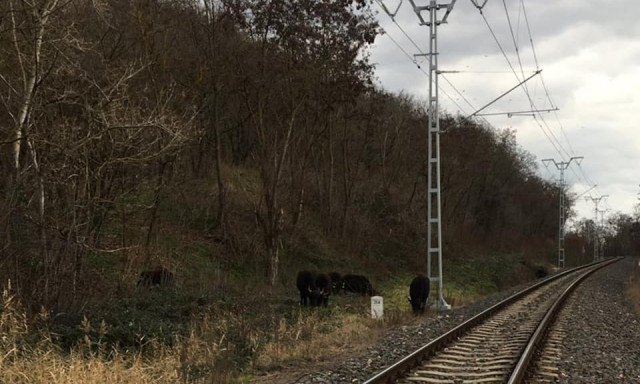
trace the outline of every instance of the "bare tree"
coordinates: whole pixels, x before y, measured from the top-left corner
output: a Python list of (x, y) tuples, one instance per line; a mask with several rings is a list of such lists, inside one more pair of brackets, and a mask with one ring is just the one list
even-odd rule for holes
[(279, 240), (283, 226), (284, 210), (279, 197), (285, 160), (292, 153), (300, 153), (291, 146), (302, 141), (294, 139), (304, 131), (299, 128), (300, 115), (311, 111), (310, 100), (318, 100), (318, 90), (338, 86), (341, 81), (347, 83), (351, 80), (350, 87), (361, 82), (370, 68), (366, 60), (358, 56), (367, 45), (373, 42), (377, 25), (369, 11), (367, 1), (343, 1), (299, 2), (295, 1), (273, 2), (257, 0), (246, 2), (249, 11), (248, 32), (256, 44), (254, 58), (256, 65), (252, 67), (238, 63), (246, 78), (244, 90), (247, 108), (249, 112), (257, 143), (256, 158), (262, 182), (262, 195), (255, 212), (263, 232), (268, 264), (269, 283), (275, 284), (278, 278), (279, 254)]
[[(87, 252), (111, 251), (111, 245), (101, 248), (101, 231), (120, 196), (138, 187), (140, 179), (153, 175), (154, 164), (166, 164), (187, 141), (195, 112), (191, 107), (174, 108), (181, 98), (173, 82), (154, 83), (147, 70), (158, 62), (157, 58), (137, 50), (135, 30), (119, 12), (119, 3), (68, 1), (17, 2), (13, 0), (0, 7), (10, 18), (9, 28), (0, 37), (0, 51), (13, 50), (12, 61), (0, 63), (2, 77), (0, 97), (13, 122), (10, 138), (14, 183), (4, 202), (12, 213), (5, 220), (9, 240), (13, 232), (22, 236), (19, 243), (7, 245), (15, 257), (14, 272), (18, 287), (30, 286), (28, 295), (54, 307), (63, 293), (74, 293), (83, 258)], [(39, 234), (37, 251), (32, 249), (29, 240), (35, 228)], [(152, 233), (157, 201), (149, 209), (151, 218), (148, 233)], [(129, 56), (121, 55), (128, 50)]]

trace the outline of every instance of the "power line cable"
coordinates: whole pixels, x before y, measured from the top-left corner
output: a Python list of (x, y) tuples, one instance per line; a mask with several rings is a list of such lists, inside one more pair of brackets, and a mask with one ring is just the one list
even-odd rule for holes
[[(395, 19), (395, 17), (393, 17), (387, 12), (392, 21), (396, 26), (418, 51), (420, 54), (424, 55), (425, 53), (421, 48), (405, 30)], [(442, 74), (439, 74), (473, 110), (475, 108), (463, 94)], [(376, 0), (379, 6), (384, 9), (383, 5), (380, 0)], [(442, 88), (439, 89), (442, 90)]]
[[(426, 73), (412, 56), (387, 32), (389, 31), (385, 31), (385, 35), (395, 44), (414, 65), (416, 65), (417, 69), (421, 72), (426, 76), (429, 77), (428, 73)], [(463, 108), (456, 102), (454, 98), (447, 93), (442, 87), (439, 87), (439, 90), (459, 108), (462, 111), (466, 114), (467, 113), (464, 108)]]
[[(561, 158), (565, 158), (562, 152), (570, 157), (570, 155), (555, 136), (548, 124), (540, 114), (539, 118), (547, 129), (546, 131), (534, 114), (534, 119), (540, 128)], [(482, 11), (482, 7), (477, 7), (490, 32), (507, 62), (512, 72), (518, 80), (520, 79), (517, 73), (495, 33)], [(387, 14), (391, 19), (394, 24), (417, 50), (422, 54), (424, 54), (423, 50), (417, 44), (395, 19), (394, 15), (390, 15), (380, 0), (375, 1)], [(524, 79), (524, 69), (520, 55), (517, 40), (515, 36), (506, 4), (503, 0), (503, 4), (509, 25), (510, 31), (518, 59), (521, 74)], [(414, 56), (410, 55), (387, 31), (386, 34), (389, 38), (403, 53), (425, 76), (430, 77), (420, 66)], [(535, 63), (539, 71), (539, 64), (533, 41), (524, 3), (524, 0), (521, 0), (521, 7), (526, 23)], [(445, 75), (439, 74), (469, 106), (475, 109), (473, 105)], [(582, 178), (572, 168), (571, 170), (577, 179), (583, 179), (587, 185), (594, 185), (594, 184), (579, 165)], [(439, 86), (440, 91), (460, 110), (466, 114), (465, 110), (441, 87)], [(541, 78), (541, 82), (548, 100), (552, 108), (556, 108), (547, 88), (545, 82)], [(537, 109), (528, 89), (525, 84), (523, 89), (529, 100), (533, 110)], [(557, 115), (554, 110), (554, 114), (560, 125), (562, 133), (572, 152), (574, 151), (562, 126)], [(483, 116), (483, 120), (492, 126), (487, 120)], [(520, 25), (519, 19), (517, 24)]]
[[(533, 41), (530, 25), (528, 21), (528, 16), (526, 12), (526, 7), (523, 0), (520, 1), (522, 11), (524, 15), (525, 21), (533, 55), (536, 66), (539, 70), (539, 64)], [(554, 111), (554, 116), (560, 128), (561, 133), (571, 152), (569, 156), (575, 155), (575, 152), (560, 120), (556, 111)], [(546, 96), (552, 109), (556, 109), (555, 104), (551, 97), (543, 76), (541, 76), (541, 82)], [(541, 118), (551, 133), (551, 129), (543, 118)], [(566, 150), (562, 149), (566, 152)]]
[[(566, 150), (561, 145), (544, 119), (540, 117), (543, 123), (547, 127), (546, 131), (542, 126), (534, 114), (534, 119), (556, 151), (563, 157), (563, 153), (568, 154)], [(420, 66), (417, 62), (414, 56), (410, 55), (387, 31), (387, 35), (390, 39), (403, 53), (424, 75), (428, 77), (428, 75)], [(518, 75), (510, 61), (487, 19), (483, 16), (486, 24), (508, 63), (512, 73), (519, 79)], [(387, 13), (394, 24), (417, 50), (422, 54), (425, 53), (420, 47), (393, 17)], [(447, 77), (441, 74), (441, 76), (465, 102), (466, 104), (475, 109), (473, 105), (458, 89)], [(521, 74), (524, 76), (524, 71), (518, 48), (509, 17), (508, 18), (511, 34), (518, 57)], [(582, 178), (571, 168), (572, 173), (576, 176), (576, 180), (583, 179), (587, 185), (595, 185), (586, 175), (581, 167)], [(445, 96), (450, 99), (457, 108), (466, 113), (464, 109), (441, 87), (439, 88)], [(531, 99), (529, 91), (525, 90), (531, 104), (535, 110), (535, 105)], [(545, 91), (551, 104), (554, 105), (548, 93), (545, 85)], [(529, 27), (529, 39), (532, 44), (532, 49), (534, 49)], [(379, 0), (375, 1), (386, 12)], [(539, 63), (535, 57), (536, 66), (539, 70)], [(503, 3), (508, 17), (508, 10), (505, 3)], [(570, 144), (566, 135), (563, 131), (566, 141)], [(491, 125), (484, 117), (483, 119), (491, 126)], [(553, 139), (547, 133), (548, 130)], [(526, 15), (524, 19), (528, 22)]]
[[(419, 52), (424, 55), (425, 53), (421, 48), (395, 19), (394, 15), (390, 14), (386, 7), (382, 4), (380, 0), (376, 0), (376, 2), (380, 7), (390, 18), (395, 25)], [(385, 31), (386, 33), (398, 48), (418, 67), (420, 71), (428, 77), (429, 75), (420, 67), (415, 58), (408, 53), (405, 49), (401, 47), (399, 43), (389, 35), (388, 31)], [(445, 75), (441, 74), (440, 75), (453, 89), (472, 109), (476, 109), (471, 103)], [(456, 105), (456, 107), (465, 114), (467, 114), (464, 108), (461, 107), (442, 87), (438, 86), (439, 90)], [(483, 119), (487, 124), (491, 125), (484, 117)]]
[[(539, 127), (557, 152), (563, 160), (568, 153), (562, 146), (546, 123), (546, 122), (540, 114), (540, 120), (547, 126), (547, 130), (543, 127), (534, 114), (534, 120)], [(478, 10), (483, 19), (489, 31), (501, 52), (508, 64), (512, 72), (515, 76), (518, 81), (521, 81), (516, 71), (498, 38), (489, 22), (481, 9)], [(535, 105), (533, 101), (527, 91), (525, 89), (525, 93), (529, 99), (531, 105)]]
[(580, 180), (586, 184), (587, 185), (594, 186), (593, 188), (595, 189), (597, 185), (591, 179), (587, 177), (582, 168), (580, 164), (578, 164), (578, 169), (580, 170), (581, 174), (582, 175), (578, 175), (574, 168), (570, 168), (572, 172), (575, 176), (576, 180)]
[(588, 176), (584, 170), (580, 164), (578, 168), (583, 177), (586, 182), (591, 184), (595, 184), (592, 179)]
[[(379, 0), (375, 1), (391, 19), (394, 24), (417, 50), (423, 55), (424, 52), (421, 48), (402, 27), (389, 12)], [(561, 145), (544, 119), (540, 116), (541, 119), (547, 128), (553, 139), (552, 139), (549, 136), (538, 120), (533, 115), (536, 122), (552, 145), (563, 158), (561, 150), (568, 154)], [(418, 64), (415, 58), (408, 53), (396, 40), (391, 37), (387, 30), (387, 34), (392, 41), (405, 55), (411, 62), (415, 64), (424, 75), (428, 77), (428, 75)], [(514, 36), (506, 4), (503, 0), (503, 4), (506, 12), (514, 45), (518, 56), (519, 64), (522, 76), (524, 77), (524, 70), (519, 53), (517, 42)], [(487, 19), (483, 16), (483, 18), (507, 61), (512, 71), (516, 75), (516, 79), (519, 79), (514, 67), (512, 65)], [(469, 106), (475, 110), (473, 105), (445, 75), (439, 74)], [(456, 105), (458, 109), (466, 113), (464, 109), (443, 89), (439, 86), (440, 91)], [(525, 88), (525, 92), (533, 109), (535, 110), (535, 105), (529, 94), (529, 90)], [(484, 117), (481, 118), (490, 126), (493, 125)], [(539, 66), (536, 59), (536, 66), (539, 71)], [(561, 148), (555, 145), (554, 140)], [(530, 41), (532, 41), (531, 34)]]
[[(521, 0), (520, 2), (523, 13), (531, 47), (534, 60), (536, 65), (536, 69), (539, 69), (539, 64), (538, 60), (537, 55), (533, 41), (531, 30), (526, 9), (525, 0)], [(563, 126), (556, 111), (554, 111), (554, 115), (560, 127), (560, 129), (571, 151), (571, 155), (576, 154), (567, 136)], [(546, 96), (549, 102), (552, 109), (557, 108), (552, 98), (544, 80), (544, 76), (541, 76), (540, 79)]]
[[(380, 0), (376, 0), (376, 3), (385, 11), (392, 21), (396, 26), (411, 43), (418, 51), (420, 54), (424, 55), (425, 53), (417, 43), (413, 39), (395, 19), (386, 9)], [(474, 109), (474, 107), (464, 96), (445, 76), (441, 74), (442, 78), (452, 87), (471, 108)], [(415, 57), (413, 60), (415, 61)], [(442, 90), (442, 88), (439, 89)]]
[[(524, 73), (521, 58), (517, 41), (514, 33), (510, 15), (506, 4), (506, 0), (503, 0), (503, 5), (514, 47), (517, 59), (521, 70), (521, 73), (524, 77)], [(541, 121), (545, 126), (550, 134), (556, 142), (559, 148), (569, 157), (571, 156), (564, 148), (553, 132), (544, 118), (540, 113), (539, 117)], [(530, 103), (532, 110), (538, 109), (529, 91), (527, 84), (523, 84), (523, 89)], [(515, 78), (518, 78), (517, 73)]]
[[(532, 35), (525, 4), (523, 0), (519, 3), (521, 3), (527, 29), (532, 50), (533, 57), (536, 65), (536, 68), (539, 69), (539, 64), (532, 37)], [(547, 96), (552, 107), (555, 106), (550, 96), (544, 80), (541, 80), (544, 89)]]
[[(425, 53), (419, 45), (415, 41), (395, 19), (395, 14), (391, 14), (381, 1), (382, 0), (376, 0), (376, 2), (380, 7), (390, 18), (395, 25), (418, 51), (421, 55), (425, 55)], [(475, 106), (468, 100), (465, 96), (444, 74), (440, 73), (439, 75), (460, 97), (464, 102), (474, 110), (476, 110)], [(438, 86), (439, 90), (443, 92), (458, 108), (461, 111), (466, 115), (467, 113), (459, 104), (442, 89), (442, 87)], [(414, 58), (413, 58), (403, 49), (401, 50), (419, 67), (424, 74), (428, 76), (428, 74), (421, 69)], [(493, 125), (484, 117), (481, 118), (490, 126)]]
[(384, 34), (404, 53), (405, 56), (420, 69), (421, 69), (414, 57), (407, 52), (389, 33), (385, 29)]
[[(451, 83), (447, 77), (442, 74), (440, 76), (446, 81), (469, 106), (474, 110), (475, 110), (475, 106), (455, 87), (455, 85)], [(484, 119), (487, 123), (486, 119)]]
[[(534, 119), (554, 148), (564, 158), (563, 152), (570, 157), (571, 156), (564, 148), (556, 137), (546, 121), (541, 115), (538, 116), (547, 129), (546, 132), (534, 114)], [(480, 8), (479, 10), (481, 15), (493, 37), (510, 67), (516, 78), (519, 79), (518, 75), (510, 61), (491, 26)], [(508, 23), (518, 60), (523, 76), (522, 63), (517, 43), (508, 11), (505, 0), (503, 4), (507, 18)], [(522, 0), (526, 23), (537, 69), (539, 70), (539, 63), (535, 54), (535, 50), (526, 13), (526, 9)], [(525, 84), (523, 89), (529, 100), (533, 110), (537, 109), (533, 100)], [(548, 99), (551, 105), (554, 106), (545, 83), (543, 81), (543, 86)], [(581, 173), (588, 185), (594, 185), (586, 175), (580, 166)], [(573, 153), (573, 148), (572, 148), (564, 130), (562, 129), (563, 134)], [(571, 169), (578, 179), (581, 178)], [(559, 120), (556, 112), (556, 118)]]
[[(515, 50), (521, 72), (522, 77), (524, 78), (524, 72), (521, 57), (519, 52), (519, 48), (514, 33), (511, 21), (510, 15), (507, 8), (506, 1), (507, 0), (503, 0), (503, 4), (508, 24)], [(529, 96), (528, 85), (526, 83), (522, 85), (528, 97)], [(531, 105), (532, 109), (536, 109), (532, 103)], [(530, 101), (532, 99), (529, 97)]]

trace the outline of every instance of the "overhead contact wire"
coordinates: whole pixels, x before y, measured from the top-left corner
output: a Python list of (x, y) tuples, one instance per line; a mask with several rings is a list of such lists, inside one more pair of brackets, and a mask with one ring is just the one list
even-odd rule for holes
[[(395, 25), (421, 54), (424, 54), (424, 52), (405, 30), (396, 22), (395, 18), (388, 14), (385, 8), (380, 2), (380, 0), (376, 0), (376, 2), (380, 7), (390, 18)], [(396, 40), (391, 37), (387, 30), (386, 34), (399, 49), (408, 57), (411, 62), (415, 64), (422, 73), (429, 77), (429, 74), (424, 71), (418, 64), (414, 57), (409, 54)], [(455, 106), (465, 114), (467, 113), (464, 108), (461, 107), (443, 88), (439, 86), (439, 89)], [(441, 75), (443, 78), (458, 94), (472, 109), (474, 109), (473, 105), (469, 102), (461, 92), (445, 77)]]
[[(484, 21), (499, 49), (506, 60), (512, 72), (518, 81), (520, 81), (519, 77), (507, 54), (490, 24), (483, 12), (482, 9), (478, 9)], [(539, 127), (552, 145), (556, 151), (561, 157), (564, 161), (566, 153), (568, 152), (564, 149), (548, 126), (547, 125), (548, 134), (545, 129), (537, 119), (534, 113), (534, 120)], [(527, 91), (523, 89), (528, 98), (529, 98), (530, 104), (535, 105), (531, 99)], [(540, 117), (541, 120), (546, 123), (541, 115)], [(564, 150), (565, 154), (562, 153)]]
[[(530, 26), (527, 13), (526, 8), (525, 0), (521, 0), (520, 3), (522, 7), (523, 13), (531, 47), (534, 60), (537, 70), (539, 70), (539, 63), (533, 40)], [(544, 77), (541, 73), (540, 79), (546, 96), (549, 102), (551, 109), (556, 109), (557, 107), (552, 98), (549, 91), (545, 81), (544, 82)], [(572, 155), (575, 155), (575, 152), (567, 136), (563, 126), (556, 111), (553, 111), (556, 119), (558, 123), (564, 138), (568, 145)]]

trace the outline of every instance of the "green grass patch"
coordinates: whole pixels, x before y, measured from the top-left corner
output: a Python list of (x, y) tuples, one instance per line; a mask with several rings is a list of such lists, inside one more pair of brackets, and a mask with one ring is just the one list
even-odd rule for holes
[(389, 311), (393, 310), (404, 311), (402, 310), (410, 311), (411, 307), (407, 299), (409, 294), (409, 286), (412, 280), (415, 276), (408, 274), (399, 274), (387, 279), (380, 285), (379, 290), (381, 292), (384, 299), (384, 305), (385, 311), (389, 310)]
[(484, 297), (498, 292), (526, 281), (534, 280), (541, 267), (539, 263), (529, 261), (519, 254), (493, 254), (475, 258), (461, 260), (444, 265), (444, 285), (443, 290), (444, 296), (449, 298), (456, 305), (462, 305), (479, 300)]
[[(542, 263), (530, 261), (517, 254), (494, 254), (476, 258), (454, 261), (444, 264), (444, 278), (443, 295), (448, 303), (457, 307), (471, 303), (526, 281), (530, 281), (543, 276), (539, 275), (547, 273)], [(407, 300), (409, 293), (409, 286), (412, 280), (418, 274), (400, 273), (396, 272), (391, 276), (383, 280), (379, 288), (384, 297), (385, 309), (394, 310), (410, 310), (410, 306)], [(430, 301), (432, 302), (436, 299), (437, 291), (437, 283), (432, 281), (430, 293)]]

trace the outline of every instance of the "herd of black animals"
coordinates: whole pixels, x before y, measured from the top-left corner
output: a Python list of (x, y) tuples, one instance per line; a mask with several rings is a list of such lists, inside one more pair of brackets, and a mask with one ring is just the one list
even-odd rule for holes
[(359, 294), (372, 296), (377, 294), (369, 281), (365, 276), (348, 274), (343, 276), (339, 273), (333, 272), (327, 274), (307, 271), (300, 271), (297, 276), (296, 285), (300, 293), (300, 304), (303, 306), (321, 306), (319, 305), (327, 306), (330, 294), (338, 294), (342, 292), (351, 292)]
[[(327, 306), (330, 294), (338, 295), (342, 292), (350, 292), (363, 295), (374, 296), (380, 294), (372, 286), (368, 279), (364, 276), (360, 275), (347, 274), (343, 276), (337, 272), (331, 272), (327, 274), (307, 271), (300, 271), (297, 276), (296, 285), (300, 293), (300, 305), (305, 306)], [(414, 314), (420, 314), (424, 312), (429, 295), (430, 285), (429, 279), (422, 274), (413, 279), (410, 285), (408, 301), (411, 305)], [(174, 274), (164, 267), (158, 267), (154, 269), (142, 271), (136, 286), (164, 286), (173, 284)]]
[[(364, 276), (360, 275), (347, 274), (343, 276), (337, 272), (331, 272), (327, 274), (308, 271), (300, 271), (297, 276), (296, 285), (300, 293), (300, 305), (305, 306), (328, 306), (329, 295), (350, 292), (363, 295), (374, 296), (380, 294), (372, 286), (368, 279)], [(419, 314), (424, 313), (427, 300), (429, 296), (430, 284), (428, 277), (420, 275), (413, 279), (409, 288), (409, 295), (408, 299), (414, 314)]]

